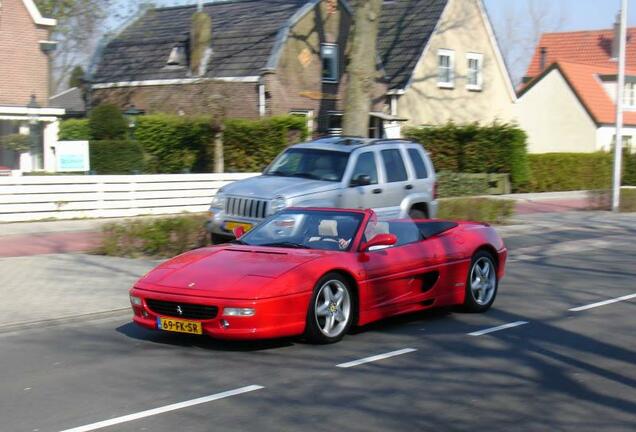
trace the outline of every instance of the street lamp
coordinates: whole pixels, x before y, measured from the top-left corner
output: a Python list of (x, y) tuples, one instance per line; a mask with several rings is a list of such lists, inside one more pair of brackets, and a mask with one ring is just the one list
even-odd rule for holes
[(132, 104), (124, 113), (125, 117), (127, 118), (129, 127), (132, 129), (136, 127), (136, 117), (144, 114), (144, 111), (137, 108), (133, 105)]
[(27, 105), (27, 114), (29, 121), (30, 152), (31, 160), (31, 169), (41, 169), (41, 162), (40, 158), (41, 152), (40, 144), (38, 138), (38, 115), (37, 110), (41, 108), (36, 99), (36, 95), (32, 94), (29, 102)]

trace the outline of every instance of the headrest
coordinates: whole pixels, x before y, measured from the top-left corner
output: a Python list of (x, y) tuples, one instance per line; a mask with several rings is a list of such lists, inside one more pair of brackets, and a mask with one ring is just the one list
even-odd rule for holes
[(319, 236), (324, 237), (337, 237), (338, 235), (337, 224), (337, 220), (322, 220), (319, 224), (318, 230), (319, 232)]

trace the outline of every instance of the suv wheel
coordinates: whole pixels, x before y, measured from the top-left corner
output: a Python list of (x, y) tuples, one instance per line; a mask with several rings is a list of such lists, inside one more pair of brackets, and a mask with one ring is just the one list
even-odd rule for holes
[(426, 211), (421, 210), (412, 208), (409, 212), (409, 217), (412, 219), (428, 219), (428, 215)]

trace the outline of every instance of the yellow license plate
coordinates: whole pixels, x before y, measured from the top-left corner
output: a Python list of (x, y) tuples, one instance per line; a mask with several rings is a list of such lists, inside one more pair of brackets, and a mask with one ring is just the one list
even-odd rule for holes
[(252, 229), (253, 225), (248, 223), (232, 222), (226, 222), (225, 226), (226, 230), (231, 231), (235, 228), (240, 227), (242, 227), (245, 231), (246, 232)]
[(157, 325), (159, 329), (166, 331), (193, 334), (202, 335), (202, 325), (200, 322), (177, 319), (157, 317)]

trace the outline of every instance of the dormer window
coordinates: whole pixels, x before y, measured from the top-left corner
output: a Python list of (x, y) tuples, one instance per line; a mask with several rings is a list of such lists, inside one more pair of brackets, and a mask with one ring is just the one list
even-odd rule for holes
[(335, 44), (331, 44), (323, 43), (321, 46), (321, 54), (323, 67), (322, 74), (322, 81), (334, 83), (338, 81), (339, 70), (338, 65), (339, 56), (338, 53), (338, 46)]
[(167, 63), (168, 66), (186, 66), (185, 51), (184, 46), (176, 46), (172, 48), (172, 49), (168, 58)]

